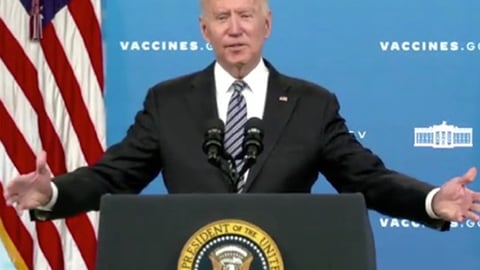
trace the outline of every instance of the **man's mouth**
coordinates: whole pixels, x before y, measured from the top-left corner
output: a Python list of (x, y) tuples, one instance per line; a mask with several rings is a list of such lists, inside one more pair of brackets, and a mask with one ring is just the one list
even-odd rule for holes
[(227, 48), (239, 48), (245, 45), (245, 44), (240, 43), (237, 43), (233, 44), (227, 45)]

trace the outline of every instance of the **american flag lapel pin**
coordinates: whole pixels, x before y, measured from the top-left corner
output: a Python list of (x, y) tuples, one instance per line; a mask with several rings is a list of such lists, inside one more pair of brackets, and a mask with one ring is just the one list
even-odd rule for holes
[(279, 101), (286, 102), (288, 101), (288, 97), (286, 96), (280, 96), (279, 99)]

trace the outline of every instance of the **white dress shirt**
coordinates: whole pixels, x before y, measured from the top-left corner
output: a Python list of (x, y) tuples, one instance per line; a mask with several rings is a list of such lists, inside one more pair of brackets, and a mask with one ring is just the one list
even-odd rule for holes
[[(247, 118), (257, 117), (262, 120), (265, 106), (269, 72), (262, 59), (257, 65), (247, 76), (241, 79), (248, 85), (242, 92), (245, 98), (247, 106)], [(231, 75), (217, 62), (214, 69), (217, 103), (217, 107), (220, 119), (225, 123), (226, 123), (228, 105), (231, 97), (234, 91), (232, 85), (237, 79)]]

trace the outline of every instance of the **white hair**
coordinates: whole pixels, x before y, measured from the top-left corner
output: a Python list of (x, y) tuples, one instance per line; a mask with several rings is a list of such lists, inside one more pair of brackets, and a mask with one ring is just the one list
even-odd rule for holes
[[(269, 5), (268, 0), (258, 0), (261, 1), (261, 4), (263, 12), (267, 13), (270, 9), (269, 10)], [(209, 0), (200, 0), (201, 8), (201, 13), (203, 16), (206, 4), (207, 1), (211, 1)]]

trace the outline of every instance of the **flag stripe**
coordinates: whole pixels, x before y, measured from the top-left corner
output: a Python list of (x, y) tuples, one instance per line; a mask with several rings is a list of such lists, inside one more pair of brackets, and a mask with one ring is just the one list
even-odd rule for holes
[(44, 28), (44, 39), (41, 40), (42, 48), (47, 62), (54, 75), (56, 81), (61, 93), (74, 128), (78, 136), (82, 150), (84, 154), (88, 164), (94, 164), (102, 154), (102, 148), (99, 143), (91, 120), (88, 116), (88, 112), (82, 99), (80, 87), (74, 75), (72, 68), (69, 64), (61, 44), (56, 35), (52, 23)]
[[(26, 113), (29, 106), (23, 103), (19, 103), (18, 96), (16, 101), (8, 100), (15, 97), (13, 83), (8, 84), (9, 79), (6, 77), (9, 72), (3, 71), (3, 81), (5, 89), (2, 92), (2, 100), (7, 101), (7, 106), (22, 105), (10, 110), (13, 115), (18, 115), (18, 112), (23, 111), (23, 115), (19, 115), (18, 123), (24, 126), (24, 133), (30, 135), (23, 136), (14, 123), (6, 108), (2, 106), (3, 111), (0, 114), (3, 119), (0, 121), (5, 132), (1, 139), (5, 147), (6, 152), (11, 156), (13, 160), (18, 160), (16, 165), (20, 173), (26, 173), (34, 170), (35, 160), (34, 155), (26, 140), (27, 138), (31, 139), (39, 128), (32, 125), (37, 123), (36, 119), (32, 113)], [(25, 82), (22, 93), (34, 93), (28, 90), (36, 88), (30, 84), (37, 80), (28, 80), (28, 75), (32, 75), (36, 79), (36, 72), (28, 69), (31, 65), (22, 50), (19, 50), (17, 41), (12, 37), (3, 21), (0, 21), (0, 34), (6, 42), (4, 46), (0, 49), (0, 56), (3, 60), (3, 62), (12, 74), (18, 74), (19, 81)], [(53, 224), (49, 222), (39, 224), (35, 224), (39, 245), (43, 252), (52, 269), (63, 269), (63, 260), (60, 238)], [(31, 153), (31, 158), (29, 161), (27, 153)], [(15, 73), (19, 68), (23, 72)], [(34, 123), (25, 119), (34, 119)], [(40, 117), (43, 115), (36, 114)]]
[(16, 75), (15, 79), (36, 112), (38, 117), (38, 122), (39, 134), (45, 146), (45, 149), (49, 155), (48, 162), (54, 174), (58, 175), (66, 172), (66, 168), (64, 163), (65, 157), (61, 144), (50, 120), (47, 115), (43, 104), (43, 100), (38, 85), (38, 81), (31, 78), (37, 78), (38, 75), (36, 70), (17, 41), (9, 32), (3, 22), (0, 22), (0, 33), (5, 39), (5, 46), (0, 46), (0, 56), (11, 73)]
[[(103, 58), (103, 46), (102, 29), (101, 27), (102, 23), (102, 17), (101, 13), (102, 9), (102, 1), (94, 0), (90, 0), (90, 3), (93, 9), (94, 15), (95, 13), (96, 20), (99, 26), (100, 36), (100, 40), (102, 44), (102, 48), (100, 48), (102, 51), (102, 60)], [(103, 1), (103, 5), (106, 5), (105, 1)], [(102, 62), (102, 70), (103, 68), (103, 60)], [(102, 85), (102, 89), (104, 86), (105, 85)]]
[[(22, 160), (16, 163), (18, 171), (23, 174), (28, 173), (34, 170), (35, 160), (34, 155), (21, 133), (20, 133), (5, 107), (3, 103), (1, 103), (0, 110), (0, 123), (2, 123), (2, 132), (0, 132), (0, 139), (3, 143), (6, 153), (14, 160)], [(43, 222), (41, 223), (36, 223), (36, 228), (39, 239), (39, 244), (47, 260), (52, 267), (52, 270), (63, 269), (63, 257), (59, 255), (59, 249), (61, 252), (61, 246), (59, 236), (55, 228), (51, 222)], [(8, 233), (11, 235), (12, 231)]]
[[(3, 195), (2, 198), (1, 204), (6, 210), (4, 211), (11, 211), (11, 218), (5, 219), (0, 214), (0, 219), (3, 219), (4, 224), (15, 221), (19, 222), (14, 224), (17, 231), (17, 233), (9, 235), (11, 240), (13, 238), (23, 237), (29, 241), (20, 241), (21, 245), (17, 245), (14, 247), (18, 250), (28, 248), (29, 245), (32, 245), (33, 252), (29, 252), (28, 256), (33, 258), (33, 264), (36, 270), (49, 269), (48, 263), (38, 244), (38, 241), (33, 242), (33, 239), (37, 239), (37, 234), (35, 228), (35, 223), (31, 222), (29, 212), (25, 211), (19, 216), (16, 215), (14, 209), (10, 207), (6, 207)], [(0, 165), (2, 169), (0, 173), (0, 181), (8, 185), (8, 179), (12, 179), (19, 174), (13, 163), (8, 156), (3, 145), (0, 140)], [(0, 65), (2, 74), (8, 73), (4, 65)], [(12, 259), (14, 264), (18, 264), (13, 254)], [(0, 187), (6, 186), (1, 183), (0, 182)], [(22, 253), (19, 253), (24, 261)], [(33, 270), (33, 266), (28, 268)], [(4, 192), (0, 192), (1, 196)], [(0, 213), (4, 213), (2, 209)]]
[[(52, 71), (64, 101), (71, 120), (79, 140), (81, 148), (84, 154), (88, 164), (93, 164), (101, 155), (103, 151), (98, 141), (96, 132), (82, 98), (80, 87), (63, 49), (62, 45), (55, 32), (54, 25), (50, 24), (44, 28), (44, 37), (41, 41), (42, 48), (47, 62)], [(94, 269), (96, 251), (96, 247), (93, 229), (91, 224), (86, 215), (81, 214), (74, 217), (68, 218), (66, 222), (83, 258), (89, 269)]]
[[(5, 152), (16, 160), (22, 157), (22, 162), (17, 162), (16, 164), (20, 173), (26, 173), (32, 171), (33, 169), (29, 169), (29, 164), (35, 164), (35, 158), (33, 152), (31, 151), (32, 147), (37, 149), (39, 144), (38, 139), (29, 142), (25, 139), (23, 140), (19, 140), (21, 134), (26, 134), (31, 127), (27, 127), (28, 120), (20, 119), (13, 120), (8, 112), (17, 109), (11, 108), (7, 109), (2, 102), (2, 107), (0, 107), (0, 121), (7, 132), (0, 139), (3, 143), (5, 147)], [(52, 269), (64, 269), (63, 257), (62, 253), (57, 252), (61, 246), (60, 239), (56, 228), (52, 222), (43, 222), (39, 223), (34, 223), (37, 234), (38, 244), (44, 254)], [(26, 102), (17, 97), (17, 101), (20, 106), (24, 108)], [(20, 123), (22, 122), (26, 122), (22, 124), (23, 130), (21, 131), (16, 127), (15, 123)], [(17, 110), (14, 114), (24, 118), (24, 115), (19, 115)], [(28, 115), (31, 113), (26, 113), (24, 114)]]
[(84, 214), (80, 214), (75, 216), (67, 218), (66, 223), (75, 242), (81, 254), (88, 269), (95, 270), (96, 255), (97, 249), (96, 242), (95, 233), (88, 217)]
[[(3, 61), (0, 60), (0, 81), (2, 84), (0, 87), (0, 101), (5, 107), (16, 121), (19, 129), (25, 134), (24, 138), (31, 145), (39, 145), (37, 136), (34, 136), (35, 133), (28, 131), (37, 129), (36, 122), (36, 115), (29, 105), (27, 100), (22, 91), (16, 83)], [(16, 232), (11, 234), (11, 238), (16, 239), (20, 237), (31, 239), (28, 243), (21, 241), (22, 245), (18, 246), (19, 251), (32, 246), (33, 252), (33, 258), (36, 268), (40, 269), (48, 264), (46, 259), (38, 244), (37, 240), (34, 244), (33, 239), (37, 239), (36, 234), (35, 223), (31, 223), (29, 213), (25, 210), (19, 218), (13, 209), (5, 206), (4, 201), (1, 202), (7, 211), (12, 213), (7, 219), (5, 216), (1, 217), (10, 232), (10, 228), (17, 228), (23, 224), (26, 228), (19, 228)], [(5, 185), (8, 184), (8, 180), (18, 175), (18, 171), (13, 164), (13, 163), (7, 155), (6, 151), (0, 138), (0, 168), (2, 168), (0, 178)], [(28, 252), (28, 256), (32, 257), (32, 252)], [(30, 260), (26, 256), (25, 261)], [(24, 255), (22, 251), (20, 254)]]
[[(50, 222), (36, 222), (35, 224), (36, 226), (37, 236), (40, 246), (46, 257), (48, 262), (53, 270), (64, 270), (65, 268), (64, 258), (62, 252), (62, 246), (60, 237), (55, 226)], [(26, 171), (22, 173), (27, 173)]]
[(0, 228), (1, 239), (5, 245), (7, 251), (16, 267), (22, 269), (23, 265), (29, 269), (33, 269), (33, 241), (28, 232), (14, 210), (10, 207), (6, 207), (5, 203), (5, 199), (3, 196), (3, 186), (0, 184), (0, 191), (1, 197), (0, 208), (2, 228)]
[(87, 44), (86, 49), (98, 82), (100, 89), (103, 89), (104, 82), (103, 79), (102, 52), (102, 46), (100, 28), (98, 20), (95, 13), (91, 2), (83, 0), (72, 0), (68, 6), (70, 12), (83, 38), (84, 43)]
[[(71, 60), (74, 59), (86, 61), (89, 57), (82, 56), (82, 51), (71, 52), (71, 48), (77, 48), (83, 44), (78, 42), (79, 38), (71, 38), (75, 32), (75, 23), (70, 22), (67, 10), (58, 13), (54, 23), (45, 27), (44, 32), (44, 39), (41, 41), (46, 60), (52, 71), (61, 93), (74, 128), (76, 132), (87, 163), (92, 164), (101, 156), (103, 150), (98, 140), (96, 130), (101, 128), (95, 128), (93, 123), (98, 123), (100, 120), (91, 121), (93, 117), (89, 118), (91, 115), (87, 108), (103, 108), (101, 103), (96, 104), (94, 103), (102, 100), (100, 90), (95, 91), (98, 87), (98, 83), (94, 83), (92, 88), (88, 82), (93, 81), (84, 75), (90, 71), (81, 70), (82, 64)], [(95, 233), (87, 215), (82, 214), (66, 219), (67, 225), (71, 233), (88, 268), (89, 269), (94, 269), (96, 258), (96, 242)], [(84, 99), (83, 92), (94, 93), (100, 97), (97, 97)], [(67, 30), (61, 31), (57, 31), (57, 22), (61, 25), (70, 25)], [(72, 40), (77, 40), (74, 45), (67, 43)], [(88, 86), (81, 86), (85, 81)], [(92, 100), (94, 104), (89, 104)]]
[[(65, 53), (65, 57), (72, 69), (74, 77), (78, 83), (86, 108), (98, 134), (104, 134), (102, 126), (105, 126), (104, 119), (104, 112), (102, 102), (103, 99), (101, 90), (93, 70), (90, 65), (81, 64), (91, 58), (88, 54), (84, 42), (77, 42), (82, 39), (78, 30), (75, 26), (76, 24), (68, 10), (63, 10), (57, 14), (52, 22), (56, 36)], [(66, 222), (88, 268), (93, 270), (96, 259), (96, 233), (91, 225), (96, 219), (89, 220), (89, 217), (82, 214), (67, 219)], [(57, 31), (64, 25), (72, 25), (67, 30)], [(45, 40), (48, 40), (48, 35), (45, 35)], [(77, 167), (85, 164), (76, 164)], [(95, 213), (89, 215), (95, 217)], [(97, 19), (93, 17), (94, 22)], [(100, 152), (104, 152), (102, 148)], [(87, 13), (82, 16), (87, 16)], [(85, 136), (90, 138), (90, 135)]]
[[(90, 119), (91, 119), (95, 129), (100, 136), (104, 137), (105, 135), (101, 127), (105, 126), (105, 118), (102, 104), (103, 99), (102, 92), (93, 69), (90, 65), (81, 64), (84, 62), (88, 62), (90, 57), (86, 49), (90, 46), (85, 46), (85, 42), (78, 42), (83, 40), (82, 36), (77, 27), (70, 27), (67, 29), (63, 29), (62, 25), (70, 25), (75, 26), (76, 24), (68, 9), (64, 9), (66, 11), (58, 13), (53, 22), (52, 22), (57, 36), (65, 53), (66, 57), (72, 69), (74, 76), (79, 84), (79, 88)], [(103, 140), (103, 138), (98, 138), (99, 142)]]
[[(84, 100), (81, 94), (81, 89), (86, 87), (81, 87), (78, 82), (83, 80), (77, 79), (86, 72), (81, 70), (77, 71), (80, 67), (76, 64), (71, 65), (68, 56), (69, 49), (79, 46), (78, 42), (75, 44), (62, 44), (60, 40), (68, 40), (68, 38), (63, 38), (62, 35), (73, 36), (68, 30), (58, 34), (55, 23), (45, 27), (44, 39), (42, 41), (42, 48), (46, 56), (46, 60), (50, 67), (56, 80), (70, 115), (74, 129), (79, 136), (80, 143), (88, 163), (93, 164), (103, 151), (98, 141), (93, 124), (89, 117), (89, 112), (80, 100)], [(96, 238), (90, 221), (86, 215), (82, 214), (66, 219), (67, 225), (71, 233), (88, 268), (93, 270), (96, 259)], [(60, 12), (56, 18), (60, 24), (65, 21), (68, 26), (67, 15), (66, 9), (65, 12)], [(54, 53), (57, 47), (63, 47), (62, 54)], [(86, 134), (83, 138), (90, 140), (87, 142), (82, 142), (82, 134)], [(91, 106), (100, 107), (102, 107), (97, 104)], [(81, 75), (75, 75), (76, 71)], [(79, 59), (86, 59), (80, 56)], [(69, 68), (72, 66), (78, 69)], [(98, 98), (93, 99), (98, 101)], [(91, 156), (89, 160), (89, 153)]]

